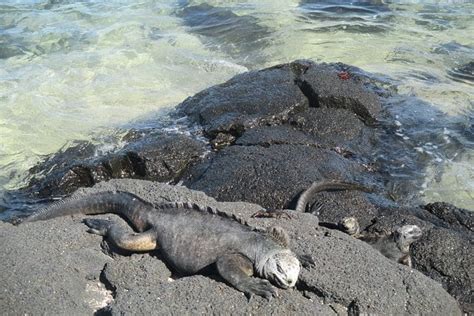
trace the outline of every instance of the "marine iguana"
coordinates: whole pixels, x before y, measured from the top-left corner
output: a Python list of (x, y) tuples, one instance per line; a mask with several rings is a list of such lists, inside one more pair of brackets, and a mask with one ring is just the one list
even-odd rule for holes
[(345, 217), (337, 225), (340, 230), (358, 239), (365, 241), (378, 250), (386, 257), (402, 264), (412, 267), (412, 263), (410, 253), (410, 245), (422, 236), (422, 230), (416, 225), (405, 225), (397, 228), (389, 234), (365, 234), (361, 232), (359, 223), (357, 219), (353, 217)]
[[(115, 213), (128, 220), (137, 233), (127, 230), (113, 221), (89, 218), (83, 221), (90, 228), (89, 232), (107, 237), (120, 248), (133, 251), (148, 251), (160, 249), (166, 261), (179, 272), (186, 275), (195, 274), (214, 264), (220, 276), (237, 289), (249, 295), (255, 294), (268, 298), (278, 295), (276, 289), (268, 282), (284, 289), (294, 287), (298, 278), (301, 266), (300, 260), (289, 248), (289, 239), (287, 234), (282, 228), (274, 227), (264, 233), (249, 226), (242, 220), (212, 208), (202, 208), (194, 204), (186, 203), (152, 204), (130, 193), (121, 191), (96, 193), (85, 197), (68, 198), (53, 204), (26, 218), (22, 223), (43, 220), (61, 216), (76, 214), (85, 214), (89, 215), (109, 213)], [(302, 263), (311, 265), (311, 259), (302, 256)], [(265, 279), (251, 277), (255, 274)]]
[[(368, 235), (361, 232), (359, 223), (357, 219), (353, 217), (345, 217), (336, 225), (329, 223), (320, 223), (320, 225), (331, 228), (340, 230), (354, 237), (362, 240), (368, 243), (381, 252), (384, 256), (397, 262), (411, 267), (412, 263), (409, 251), (410, 245), (421, 237), (422, 233), (421, 229), (415, 225), (405, 225), (394, 230), (391, 234), (379, 235), (372, 234)], [(312, 196), (319, 192), (330, 190), (358, 190), (366, 192), (374, 192), (374, 188), (370, 188), (354, 183), (338, 181), (320, 181), (318, 182), (313, 182), (311, 186), (301, 194), (297, 202), (296, 211), (301, 212), (305, 212), (308, 203)]]

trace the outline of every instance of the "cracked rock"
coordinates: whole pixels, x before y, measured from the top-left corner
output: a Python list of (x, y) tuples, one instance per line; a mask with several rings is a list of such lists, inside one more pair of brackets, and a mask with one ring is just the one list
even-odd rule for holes
[(293, 81), (289, 65), (287, 64), (261, 70), (244, 73), (236, 76), (225, 83), (211, 87), (182, 102), (177, 108), (179, 113), (184, 114), (202, 125), (206, 134), (212, 137), (222, 132), (236, 136), (240, 136), (247, 129), (258, 126), (278, 123), (288, 119), (288, 115), (308, 107), (308, 100)]

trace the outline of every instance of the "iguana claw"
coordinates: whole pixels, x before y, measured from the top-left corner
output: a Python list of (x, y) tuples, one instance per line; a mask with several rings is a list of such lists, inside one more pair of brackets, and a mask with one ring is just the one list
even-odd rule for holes
[(303, 267), (308, 270), (309, 270), (315, 267), (316, 265), (314, 260), (311, 255), (299, 255), (298, 258), (302, 266)]
[(255, 278), (250, 278), (245, 280), (244, 284), (240, 284), (239, 289), (245, 293), (249, 298), (254, 294), (265, 298), (269, 300), (273, 297), (278, 297), (278, 291), (268, 280)]

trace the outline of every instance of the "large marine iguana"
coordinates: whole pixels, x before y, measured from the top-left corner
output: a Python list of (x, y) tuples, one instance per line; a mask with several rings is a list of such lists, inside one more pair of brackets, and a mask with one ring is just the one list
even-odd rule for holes
[[(113, 221), (89, 218), (83, 221), (90, 228), (89, 232), (105, 236), (120, 248), (133, 251), (150, 251), (159, 248), (166, 261), (182, 274), (195, 274), (210, 266), (215, 265), (219, 274), (229, 283), (237, 289), (249, 295), (255, 294), (268, 298), (278, 295), (276, 289), (268, 282), (285, 289), (295, 286), (301, 268), (299, 259), (289, 248), (289, 237), (283, 229), (274, 227), (265, 232), (254, 229), (236, 217), (211, 208), (201, 208), (196, 205), (187, 203), (151, 204), (128, 192), (108, 192), (96, 193), (88, 196), (68, 198), (53, 204), (26, 218), (22, 223), (50, 219), (56, 217), (81, 213), (89, 215), (109, 213), (115, 213), (128, 220), (136, 232), (129, 231)], [(265, 279), (251, 277), (255, 274)], [(308, 258), (302, 257), (308, 264)]]

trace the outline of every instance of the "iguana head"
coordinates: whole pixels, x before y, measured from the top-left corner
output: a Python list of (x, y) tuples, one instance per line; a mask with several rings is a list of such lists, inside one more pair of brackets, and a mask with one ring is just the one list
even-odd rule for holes
[(394, 239), (397, 244), (398, 248), (404, 253), (408, 253), (410, 245), (415, 241), (419, 239), (422, 235), (422, 230), (416, 225), (405, 225), (396, 229), (393, 234)]
[(300, 263), (296, 256), (289, 250), (283, 249), (270, 254), (265, 257), (259, 265), (260, 266), (257, 270), (261, 276), (275, 284), (277, 286), (284, 289), (294, 287), (298, 278), (300, 270)]
[(358, 220), (354, 217), (345, 217), (347, 218), (343, 218), (339, 223), (343, 231), (350, 235), (356, 235), (360, 233), (360, 226)]

